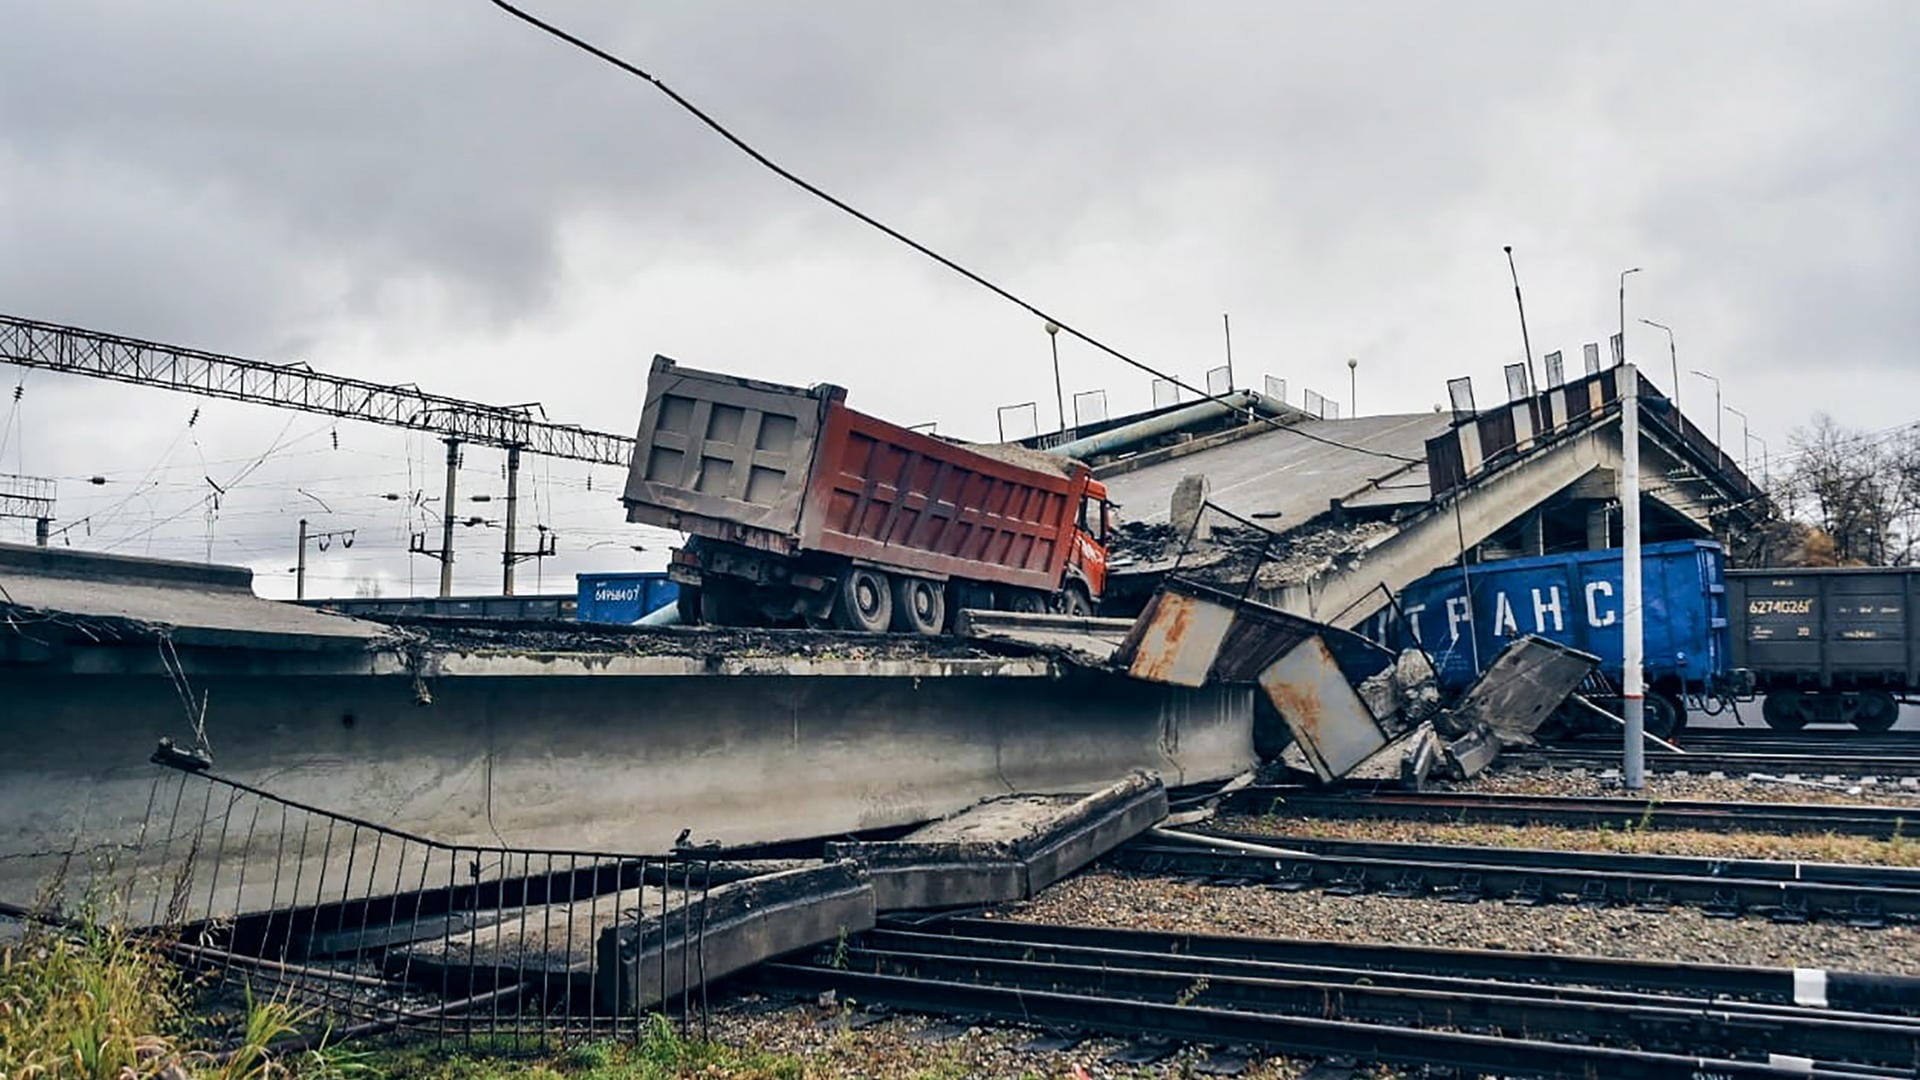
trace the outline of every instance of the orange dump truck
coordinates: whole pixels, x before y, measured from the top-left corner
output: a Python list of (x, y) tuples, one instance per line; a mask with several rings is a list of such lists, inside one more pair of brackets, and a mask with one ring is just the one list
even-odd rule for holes
[(1105, 489), (1080, 462), (1015, 446), (962, 444), (905, 428), (849, 409), (844, 388), (825, 384), (805, 389), (685, 368), (664, 357), (655, 357), (623, 499), (629, 520), (678, 530), (690, 539), (673, 553), (668, 573), (680, 586), (682, 619), (726, 625), (830, 625), (849, 630), (941, 633), (960, 608), (1091, 614), (1105, 584), (1109, 509)]

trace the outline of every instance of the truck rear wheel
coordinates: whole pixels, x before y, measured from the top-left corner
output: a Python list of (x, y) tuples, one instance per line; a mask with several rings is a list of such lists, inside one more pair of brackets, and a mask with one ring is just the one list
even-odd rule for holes
[(903, 577), (894, 578), (892, 620), (893, 630), (930, 636), (940, 634), (946, 626), (946, 589), (944, 583), (921, 578)]
[(1853, 725), (1860, 731), (1872, 733), (1886, 732), (1897, 722), (1899, 715), (1899, 704), (1890, 693), (1883, 690), (1861, 691), (1857, 697), (1857, 707), (1852, 719)]
[(1076, 584), (1069, 584), (1058, 594), (1057, 605), (1060, 614), (1077, 617), (1087, 617), (1094, 614), (1093, 606), (1085, 590)]
[(1801, 730), (1808, 722), (1810, 710), (1803, 707), (1804, 695), (1796, 691), (1783, 691), (1766, 695), (1762, 704), (1762, 715), (1767, 725), (1774, 730), (1790, 732)]
[(849, 567), (839, 581), (833, 614), (834, 625), (844, 630), (874, 633), (885, 632), (891, 624), (893, 613), (892, 592), (885, 574), (863, 567)]
[(1030, 614), (1046, 614), (1048, 607), (1044, 593), (1029, 589), (1015, 589), (1004, 597), (1005, 610), (1017, 613)]

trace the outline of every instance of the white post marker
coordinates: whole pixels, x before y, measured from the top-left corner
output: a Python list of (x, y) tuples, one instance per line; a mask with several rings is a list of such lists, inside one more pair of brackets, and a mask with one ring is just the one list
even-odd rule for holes
[(1618, 369), (1623, 459), (1618, 485), (1623, 534), (1623, 594), (1622, 598), (1624, 738), (1623, 771), (1626, 788), (1639, 791), (1645, 787), (1644, 734), (1644, 657), (1642, 587), (1638, 378), (1635, 366), (1625, 363)]

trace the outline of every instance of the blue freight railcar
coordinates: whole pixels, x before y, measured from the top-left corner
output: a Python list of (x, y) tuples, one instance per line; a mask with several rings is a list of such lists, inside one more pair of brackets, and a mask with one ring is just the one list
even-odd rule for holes
[(602, 573), (577, 573), (577, 598), (576, 617), (578, 621), (630, 625), (660, 608), (676, 603), (680, 588), (661, 572)]
[[(1511, 559), (1437, 571), (1410, 584), (1398, 597), (1404, 622), (1385, 611), (1369, 628), (1371, 636), (1399, 649), (1417, 643), (1433, 657), (1443, 687), (1465, 687), (1515, 636), (1539, 635), (1601, 657), (1602, 671), (1617, 683), (1623, 675), (1622, 592), (1623, 557), (1619, 548), (1558, 555)], [(1730, 649), (1723, 550), (1716, 542), (1691, 540), (1648, 544), (1643, 549), (1645, 671), (1648, 688), (1681, 709), (1688, 695), (1716, 695), (1727, 689)]]

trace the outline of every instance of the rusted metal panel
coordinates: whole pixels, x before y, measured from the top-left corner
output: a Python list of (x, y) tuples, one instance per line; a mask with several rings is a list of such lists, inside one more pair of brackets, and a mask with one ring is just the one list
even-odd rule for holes
[(1151, 599), (1115, 659), (1136, 679), (1185, 687), (1201, 687), (1208, 682), (1234, 618), (1233, 607), (1211, 600), (1163, 588)]
[(806, 390), (681, 367), (666, 357), (656, 357), (649, 377), (647, 395), (623, 499), (628, 509), (628, 519), (769, 550), (792, 551), (798, 542), (810, 471), (824, 415), (845, 391), (828, 385)]
[(1266, 667), (1302, 642), (1316, 637), (1328, 643), (1349, 681), (1356, 684), (1386, 668), (1394, 660), (1390, 652), (1356, 633), (1332, 627), (1190, 580), (1176, 577), (1167, 579), (1152, 598), (1115, 655), (1115, 663), (1139, 679), (1191, 687), (1213, 682), (1250, 684), (1258, 681)]
[(1258, 674), (1258, 685), (1281, 716), (1321, 781), (1330, 781), (1344, 775), (1387, 745), (1388, 738), (1354, 688), (1324, 640), (1316, 635), (1300, 642)]
[(1523, 743), (1601, 662), (1599, 657), (1544, 638), (1530, 635), (1509, 643), (1449, 712), (1453, 725), (1469, 728), (1483, 723), (1508, 744)]

